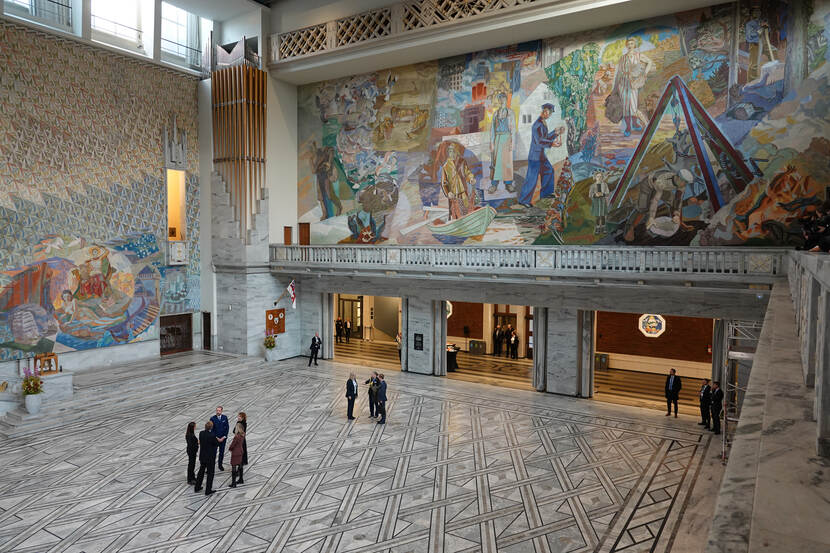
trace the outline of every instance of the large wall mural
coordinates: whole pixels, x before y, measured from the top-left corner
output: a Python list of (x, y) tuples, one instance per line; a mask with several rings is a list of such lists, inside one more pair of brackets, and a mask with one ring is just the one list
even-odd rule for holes
[(305, 86), (299, 91), (299, 220), (311, 223), (313, 243), (721, 245), (797, 245), (802, 241), (798, 220), (828, 198), (830, 138), (827, 38), (830, 34), (830, 0), (794, 2), (766, 0), (747, 7), (728, 4), (586, 33), (527, 43)]
[[(19, 27), (8, 22), (0, 22), (0, 227), (4, 234), (0, 243), (0, 360), (17, 358), (45, 351), (71, 351), (158, 338), (158, 314), (199, 311), (199, 198), (196, 79)], [(167, 235), (162, 136), (174, 118), (188, 137), (186, 233), (189, 255), (188, 266), (164, 267), (163, 245)]]

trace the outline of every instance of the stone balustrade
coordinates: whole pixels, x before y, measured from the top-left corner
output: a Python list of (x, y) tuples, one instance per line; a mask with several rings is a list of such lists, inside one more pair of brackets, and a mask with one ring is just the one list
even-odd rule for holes
[(766, 281), (786, 275), (789, 250), (774, 248), (633, 247), (601, 246), (459, 246), (288, 246), (271, 244), (270, 259), (272, 267), (382, 271), (476, 273), (535, 276), (570, 276), (635, 278), (647, 274), (661, 274), (679, 277), (699, 275), (723, 277), (732, 280), (751, 282)]

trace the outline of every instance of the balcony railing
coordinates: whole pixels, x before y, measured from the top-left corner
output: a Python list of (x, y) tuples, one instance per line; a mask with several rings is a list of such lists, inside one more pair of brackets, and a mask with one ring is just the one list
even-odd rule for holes
[(722, 275), (732, 277), (748, 276), (773, 278), (786, 275), (788, 250), (775, 248), (627, 247), (573, 246), (479, 247), (415, 246), (294, 246), (270, 245), (270, 259), (273, 267), (333, 268), (371, 270), (459, 272), (518, 273), (537, 276), (577, 275), (594, 276), (599, 273), (623, 276), (642, 274)]
[(524, 9), (532, 6), (557, 3), (563, 0), (474, 0), (464, 1), (438, 0), (412, 0), (279, 34), (270, 36), (269, 63), (275, 63), (338, 50), (386, 38), (408, 36), (414, 33), (469, 21), (492, 15)]

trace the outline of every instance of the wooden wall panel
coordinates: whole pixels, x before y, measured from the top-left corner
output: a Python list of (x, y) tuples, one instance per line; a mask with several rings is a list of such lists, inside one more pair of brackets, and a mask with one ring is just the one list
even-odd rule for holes
[(638, 329), (639, 314), (608, 312), (597, 312), (596, 333), (596, 351), (601, 352), (664, 358), (698, 362), (711, 362), (711, 355), (707, 348), (711, 345), (713, 328), (713, 319), (670, 316), (666, 316), (666, 330), (660, 337), (652, 338), (644, 336)]
[(464, 326), (468, 326), (470, 331), (469, 339), (483, 339), (484, 313), (484, 305), (480, 303), (472, 303), (452, 301), (453, 310), (453, 314), (447, 321), (447, 336), (464, 337)]

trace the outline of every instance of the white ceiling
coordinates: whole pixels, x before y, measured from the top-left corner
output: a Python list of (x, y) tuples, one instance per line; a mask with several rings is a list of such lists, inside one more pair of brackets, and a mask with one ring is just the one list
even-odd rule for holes
[(252, 0), (164, 0), (165, 2), (185, 10), (198, 16), (220, 22), (229, 20), (254, 10), (264, 8), (264, 6)]

